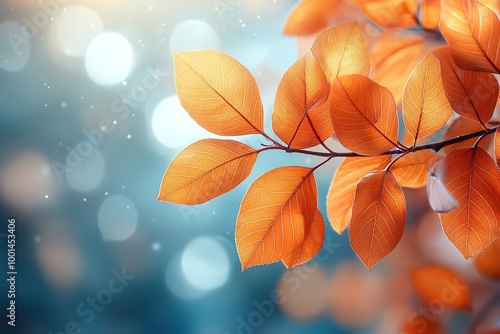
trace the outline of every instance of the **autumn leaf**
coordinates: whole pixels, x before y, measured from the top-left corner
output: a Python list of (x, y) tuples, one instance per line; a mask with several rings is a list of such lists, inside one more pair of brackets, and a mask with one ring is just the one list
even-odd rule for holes
[(287, 35), (309, 35), (318, 32), (326, 27), (334, 14), (345, 10), (345, 4), (340, 0), (303, 0), (293, 9), (286, 22), (283, 33)]
[(281, 139), (288, 145), (292, 147), (301, 149), (311, 147), (319, 144), (331, 136), (333, 132), (333, 127), (330, 115), (330, 106), (327, 102), (329, 95), (330, 87), (323, 72), (311, 53), (308, 53), (291, 66), (284, 75), (278, 87), (276, 95), (272, 117), (272, 121), (273, 129), (277, 136)]
[(420, 24), (424, 29), (433, 30), (437, 29), (440, 21), (441, 8), (441, 4), (440, 0), (422, 0), (420, 8)]
[[(459, 117), (454, 120), (442, 135), (441, 140), (446, 140), (455, 138), (465, 134), (473, 133), (479, 131), (483, 130), (482, 126), (476, 121), (463, 117)], [(444, 147), (443, 150), (446, 153), (458, 148), (467, 148), (472, 147), (477, 140), (477, 137), (466, 140), (461, 141)], [(483, 149), (487, 150), (491, 142), (491, 135), (482, 139), (478, 146), (482, 147)]]
[(444, 90), (451, 105), (458, 114), (478, 122), (484, 126), (489, 121), (493, 114), (499, 93), (499, 86), (497, 81), (491, 73), (464, 70), (458, 67), (454, 61), (449, 47), (444, 47), (433, 51), (433, 54), (439, 59)]
[(391, 170), (399, 184), (403, 187), (412, 188), (420, 188), (425, 186), (427, 181), (427, 170), (429, 161), (436, 155), (427, 150), (422, 150), (420, 151), (412, 152), (404, 155), (400, 158), (392, 165)]
[(233, 136), (249, 134), (263, 134), (263, 108), (258, 88), (255, 80), (247, 69), (235, 59), (225, 54), (212, 50), (200, 50), (197, 51), (174, 52), (175, 85), (182, 106), (197, 123), (207, 130), (215, 134), (227, 136)]
[(238, 253), (243, 270), (249, 267), (261, 264), (269, 264), (285, 258), (293, 253), (303, 244), (307, 230), (306, 226), (313, 220), (317, 204), (317, 191), (313, 173), (313, 169), (302, 167), (291, 166), (274, 169), (257, 178), (252, 184), (243, 198), (237, 220), (235, 238)]
[(428, 304), (434, 303), (438, 301), (445, 306), (453, 309), (462, 310), (469, 309), (471, 300), (470, 291), (466, 282), (452, 271), (440, 266), (430, 265), (414, 269), (410, 273), (410, 280), (415, 291), (422, 301)]
[(494, 154), (496, 163), (499, 168), (500, 168), (500, 127), (497, 127), (497, 128), (494, 135)]
[(445, 334), (445, 333), (437, 319), (431, 318), (425, 315), (422, 315), (417, 312), (411, 314), (412, 315), (406, 324), (404, 326), (403, 330), (400, 334), (423, 334), (421, 333), (430, 334)]
[(475, 148), (453, 150), (444, 157), (444, 168), (443, 183), (460, 205), (450, 213), (441, 213), (440, 216), (444, 231), (447, 236), (462, 254), (466, 258), (473, 257), (488, 247), (497, 237), (500, 227), (500, 174), (492, 159), (484, 149), (479, 147)]
[(325, 230), (324, 221), (321, 213), (319, 209), (316, 209), (313, 220), (310, 224), (309, 228), (306, 232), (304, 240), (301, 246), (295, 251), (289, 255), (285, 257), (282, 261), (286, 268), (289, 268), (300, 265), (307, 262), (313, 258), (321, 250), (324, 240), (325, 234)]
[(342, 145), (358, 154), (372, 156), (381, 154), (397, 145), (398, 129), (398, 122), (395, 103), (391, 93), (384, 87), (361, 75), (350, 75), (337, 78), (333, 84), (330, 97), (332, 122), (338, 138)]
[(245, 144), (233, 140), (211, 139), (204, 139), (189, 146), (179, 153), (170, 164), (162, 180), (158, 200), (190, 205), (201, 204), (227, 192), (234, 188), (248, 177), (255, 163), (258, 152)]
[(480, 273), (484, 276), (493, 279), (500, 280), (500, 260), (499, 262), (500, 254), (500, 239), (497, 238), (495, 242), (482, 252), (475, 257), (475, 266)]
[(411, 5), (411, 1), (405, 0), (381, 0), (377, 1), (367, 1), (362, 4), (362, 8), (366, 16), (384, 28), (405, 28), (413, 26), (417, 24), (415, 11), (416, 7)]
[(352, 74), (361, 74), (367, 76), (370, 70), (370, 62), (367, 44), (362, 30), (356, 22), (345, 22), (326, 30), (319, 35), (311, 47), (311, 52), (320, 65), (327, 78), (328, 82), (332, 83), (337, 77)]
[(393, 250), (399, 242), (402, 236), (405, 223), (406, 213), (406, 208), (404, 194), (396, 179), (391, 171), (379, 171), (369, 174), (361, 179), (356, 189), (352, 212), (352, 218), (350, 223), (349, 234), (351, 245), (355, 252), (369, 270), (379, 261)]
[(428, 136), (436, 132), (444, 126), (450, 117), (453, 111), (447, 99), (445, 94), (441, 77), (441, 71), (438, 59), (433, 54), (429, 52), (415, 68), (411, 74), (404, 90), (402, 103), (403, 107), (403, 118), (406, 128), (413, 137), (415, 146), (418, 139)]
[(384, 155), (375, 157), (346, 157), (337, 169), (335, 173), (327, 195), (326, 202), (327, 215), (333, 230), (340, 234), (342, 234), (349, 224), (351, 217), (354, 198), (357, 184), (361, 178), (374, 171), (382, 170), (391, 162), (391, 155)]
[(455, 61), (458, 66), (464, 69), (497, 73), (500, 73), (500, 23), (498, 17), (495, 12), (479, 1), (475, 0), (443, 0), (442, 13), (440, 28), (442, 34), (448, 42)]

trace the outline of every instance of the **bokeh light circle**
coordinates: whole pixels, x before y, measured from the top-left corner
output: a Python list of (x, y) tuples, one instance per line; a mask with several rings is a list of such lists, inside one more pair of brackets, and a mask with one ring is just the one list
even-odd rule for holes
[(174, 95), (162, 100), (155, 109), (152, 116), (152, 129), (155, 137), (162, 145), (173, 148), (182, 147), (190, 144), (199, 139), (207, 137), (214, 137), (209, 132), (205, 130), (195, 122), (183, 108), (179, 100), (178, 96)]
[(93, 190), (98, 187), (103, 180), (106, 168), (106, 165), (104, 157), (98, 148), (92, 147), (91, 153), (87, 156), (82, 158), (80, 165), (67, 171), (66, 175), (68, 183), (75, 191), (85, 192)]
[(229, 276), (230, 267), (228, 254), (222, 245), (212, 237), (202, 236), (191, 241), (184, 250), (182, 255), (181, 262), (182, 270), (188, 282), (194, 287), (200, 290), (209, 291), (220, 287), (225, 284)]
[(97, 13), (87, 7), (79, 6), (70, 6), (58, 16), (56, 24), (57, 24), (57, 38), (60, 46), (64, 53), (70, 56), (80, 57), (85, 55), (87, 48), (92, 40), (103, 31), (103, 24), (101, 19)]
[(121, 241), (128, 239), (136, 230), (138, 223), (138, 214), (135, 206), (131, 200), (121, 195), (114, 195), (105, 199), (101, 205), (98, 212), (98, 225), (104, 240)]
[(200, 49), (218, 49), (220, 44), (219, 36), (212, 26), (200, 20), (190, 20), (181, 23), (174, 28), (170, 40), (170, 51), (178, 51)]
[(16, 72), (22, 70), (29, 61), (31, 53), (31, 36), (24, 32), (23, 26), (20, 23), (12, 21), (6, 21), (1, 23), (0, 24), (0, 68), (10, 72)]
[(92, 80), (98, 84), (103, 85), (114, 85), (120, 83), (128, 77), (132, 70), (134, 63), (134, 53), (130, 44), (126, 38), (119, 34), (112, 32), (107, 32), (99, 35), (92, 40), (86, 51), (85, 58), (85, 64), (87, 73)]

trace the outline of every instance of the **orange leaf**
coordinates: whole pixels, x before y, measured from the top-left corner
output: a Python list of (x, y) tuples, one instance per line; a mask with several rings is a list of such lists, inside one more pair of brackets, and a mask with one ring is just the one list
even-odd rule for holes
[(408, 321), (405, 325), (403, 330), (401, 334), (443, 334), (445, 333), (440, 324), (436, 319), (432, 320), (428, 316), (415, 312), (410, 317)]
[(430, 30), (434, 30), (434, 29), (438, 28), (439, 22), (440, 22), (441, 6), (440, 0), (423, 0), (420, 9), (420, 14), (421, 18), (420, 22), (423, 28)]
[[(465, 134), (472, 133), (479, 131), (483, 129), (479, 122), (463, 117), (457, 117), (446, 130), (443, 135), (441, 139), (444, 140), (451, 139)], [(455, 149), (460, 148), (467, 148), (473, 146), (477, 139), (478, 138), (472, 138), (458, 143), (447, 146), (443, 148), (444, 152), (447, 153)], [(479, 144), (479, 146), (486, 150), (487, 150), (491, 142), (491, 136), (483, 138)]]
[(370, 62), (367, 43), (362, 30), (356, 22), (346, 22), (337, 25), (321, 33), (316, 39), (311, 48), (311, 52), (319, 63), (327, 78), (328, 82), (332, 83), (336, 77), (351, 74), (361, 74), (367, 76), (370, 70)]
[(309, 228), (306, 233), (304, 240), (301, 246), (295, 251), (291, 254), (285, 257), (282, 261), (286, 268), (290, 268), (307, 262), (313, 258), (321, 250), (324, 240), (325, 234), (325, 230), (324, 221), (321, 212), (317, 208)]
[(442, 14), (440, 26), (441, 31), (449, 45), (455, 61), (463, 69), (500, 73), (500, 23), (495, 12), (477, 0), (443, 0)]
[(188, 113), (200, 126), (213, 133), (220, 135), (234, 136), (249, 134), (263, 134), (263, 108), (258, 88), (254, 78), (244, 66), (233, 58), (225, 54), (212, 50), (200, 50), (198, 51), (174, 52), (175, 83), (181, 104)]
[(420, 188), (425, 186), (427, 181), (427, 170), (429, 161), (436, 155), (427, 150), (422, 150), (406, 154), (400, 158), (392, 165), (391, 170), (398, 182), (402, 187), (413, 188)]
[(482, 72), (464, 70), (458, 67), (454, 61), (449, 47), (444, 47), (433, 51), (433, 54), (439, 59), (444, 90), (451, 105), (456, 112), (463, 116), (479, 122), (484, 125), (489, 121), (493, 114), (499, 93), (499, 85), (493, 74)]
[(395, 103), (390, 91), (362, 75), (351, 75), (337, 78), (333, 84), (330, 97), (332, 122), (338, 138), (342, 145), (354, 152), (364, 155), (378, 155), (396, 146), (398, 134), (398, 122)]
[(307, 231), (306, 227), (313, 220), (317, 203), (317, 191), (312, 168), (290, 166), (274, 169), (257, 178), (252, 184), (243, 198), (236, 224), (236, 231), (235, 235), (237, 250), (243, 270), (255, 265), (272, 263), (287, 257), (297, 250), (303, 243)]
[(500, 227), (500, 174), (492, 159), (484, 149), (479, 147), (475, 148), (453, 150), (444, 157), (444, 168), (443, 183), (460, 205), (450, 213), (441, 213), (440, 216), (444, 231), (447, 236), (462, 254), (466, 258), (473, 257), (488, 247), (497, 237)]
[(391, 155), (384, 155), (373, 157), (351, 157), (345, 158), (336, 171), (328, 192), (326, 202), (327, 215), (332, 227), (338, 234), (342, 234), (349, 224), (351, 218), (352, 210), (356, 187), (361, 178), (374, 171), (382, 170), (391, 162)]
[(399, 242), (402, 236), (405, 223), (406, 213), (406, 206), (403, 192), (391, 171), (379, 171), (369, 174), (361, 179), (356, 189), (352, 212), (352, 218), (350, 223), (349, 234), (351, 245), (355, 252), (369, 270), (379, 261), (393, 250)]
[(494, 140), (494, 153), (497, 166), (500, 168), (500, 127), (495, 131)]
[(403, 93), (403, 120), (409, 132), (414, 137), (414, 144), (419, 139), (435, 133), (445, 125), (453, 111), (446, 97), (443, 86), (439, 61), (432, 53), (428, 52), (421, 62), (414, 69), (409, 78)]
[(345, 5), (342, 0), (303, 0), (294, 8), (288, 18), (283, 31), (284, 35), (309, 35), (324, 29), (328, 25), (330, 17), (334, 13), (342, 10)]
[(405, 0), (384, 0), (380, 1), (368, 1), (362, 4), (363, 10), (368, 17), (382, 27), (387, 28), (404, 28), (413, 26), (417, 24), (415, 17), (415, 10), (416, 8), (408, 6), (409, 1)]
[(158, 198), (159, 200), (191, 205), (200, 204), (210, 200), (231, 190), (247, 178), (256, 162), (258, 151), (242, 143), (232, 140), (210, 139), (204, 139), (189, 146), (179, 153), (170, 164), (163, 178)]
[(326, 103), (330, 92), (330, 87), (323, 72), (311, 53), (308, 53), (291, 66), (284, 75), (278, 87), (272, 117), (273, 129), (277, 136), (281, 139), (288, 145), (292, 147), (301, 149), (311, 147), (319, 144), (318, 135), (322, 142), (333, 134), (333, 126), (331, 122), (329, 103)]
[(440, 266), (430, 265), (424, 267), (413, 269), (410, 273), (411, 282), (415, 291), (422, 301), (427, 304), (438, 303), (450, 308), (460, 310), (465, 310), (469, 308), (471, 299), (469, 287), (465, 281), (450, 270)]
[(500, 280), (500, 260), (499, 262), (500, 254), (500, 239), (496, 238), (498, 239), (489, 247), (479, 254), (477, 256), (475, 259), (475, 265), (478, 270), (483, 276), (497, 280)]

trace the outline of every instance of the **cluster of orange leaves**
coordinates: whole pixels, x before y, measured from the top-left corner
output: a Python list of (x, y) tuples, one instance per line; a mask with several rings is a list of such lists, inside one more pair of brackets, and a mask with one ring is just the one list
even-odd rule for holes
[[(242, 201), (236, 222), (235, 240), (242, 268), (282, 261), (287, 268), (307, 262), (317, 254), (322, 246), (325, 232), (324, 219), (317, 206), (318, 196), (314, 171), (333, 158), (346, 157), (334, 175), (327, 197), (327, 215), (333, 229), (340, 234), (349, 227), (350, 246), (369, 269), (394, 249), (402, 237), (406, 216), (406, 204), (402, 187), (415, 188), (427, 187), (431, 207), (439, 213), (444, 232), (465, 258), (475, 257), (494, 242), (500, 230), (500, 131), (492, 119), (499, 95), (499, 84), (494, 75), (500, 73), (500, 20), (494, 10), (478, 0), (421, 0), (418, 5), (409, 0), (382, 1), (378, 0), (351, 0), (350, 4), (329, 0), (305, 0), (290, 17), (284, 32), (293, 34), (294, 25), (303, 27), (303, 33), (312, 33), (326, 25), (338, 6), (359, 6), (369, 19), (386, 28), (406, 28), (417, 23), (426, 30), (435, 30), (446, 39), (447, 45), (427, 52), (407, 75), (400, 67), (409, 65), (397, 50), (422, 46), (423, 38), (403, 38), (403, 44), (380, 46), (393, 31), (380, 34), (373, 48), (363, 32), (363, 23), (343, 22), (321, 32), (304, 55), (285, 72), (277, 89), (272, 118), (272, 128), (280, 143), (264, 131), (264, 112), (256, 81), (245, 67), (232, 57), (213, 50), (174, 52), (175, 84), (182, 106), (197, 123), (208, 131), (221, 136), (261, 135), (267, 142), (257, 149), (232, 139), (203, 139), (185, 148), (170, 164), (162, 181), (159, 196), (160, 200), (189, 205), (200, 204), (232, 190), (249, 176), (260, 152), (273, 150), (322, 156), (325, 160), (315, 167), (285, 166), (265, 172), (251, 184)], [(324, 141), (333, 136), (350, 152), (333, 152)], [(317, 18), (311, 19), (308, 4), (314, 2)], [(394, 12), (387, 16), (373, 15), (383, 8)], [(386, 88), (383, 75), (389, 72), (394, 71)], [(489, 151), (492, 136), (494, 149)]]

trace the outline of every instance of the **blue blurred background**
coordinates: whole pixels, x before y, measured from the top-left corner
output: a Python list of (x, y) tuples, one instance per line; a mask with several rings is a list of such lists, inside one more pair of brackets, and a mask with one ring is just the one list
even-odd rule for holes
[[(1, 284), (2, 333), (118, 333), (122, 334), (167, 333), (219, 334), (230, 333), (374, 333), (376, 327), (385, 334), (381, 321), (372, 322), (384, 299), (381, 269), (370, 274), (355, 261), (346, 235), (338, 236), (329, 227), (322, 252), (311, 264), (286, 272), (281, 263), (241, 271), (234, 243), (234, 225), (241, 198), (253, 179), (270, 168), (286, 164), (315, 165), (318, 161), (312, 158), (272, 153), (262, 155), (252, 175), (235, 190), (204, 205), (189, 207), (156, 201), (161, 178), (168, 164), (179, 151), (190, 143), (210, 135), (189, 119), (179, 103), (174, 85), (171, 51), (211, 48), (230, 54), (244, 64), (257, 79), (266, 111), (267, 130), (271, 133), (270, 118), (275, 90), (283, 72), (298, 58), (297, 40), (281, 35), (285, 19), (297, 0), (186, 0), (182, 1), (78, 0), (3, 0), (0, 4), (0, 152), (1, 269), (7, 263), (6, 248), (7, 219), (16, 218), (17, 281), (16, 286), (16, 328), (6, 326), (5, 310), (8, 305), (6, 279)], [(369, 306), (365, 313), (342, 314), (343, 299), (335, 300), (336, 290), (353, 277), (360, 279), (359, 287), (343, 289), (358, 294), (348, 298)], [(325, 212), (324, 199), (336, 165), (336, 161), (317, 172), (320, 209)], [(259, 146), (261, 138), (247, 137), (240, 139), (251, 145)], [(330, 275), (341, 261), (345, 266), (336, 277)], [(342, 320), (341, 325), (332, 320), (332, 313)], [(395, 264), (405, 261), (393, 258)]]

